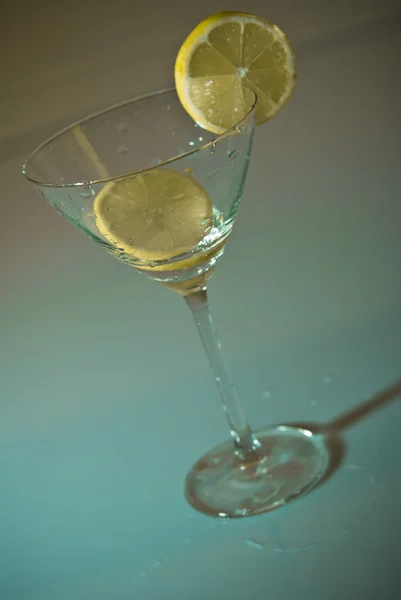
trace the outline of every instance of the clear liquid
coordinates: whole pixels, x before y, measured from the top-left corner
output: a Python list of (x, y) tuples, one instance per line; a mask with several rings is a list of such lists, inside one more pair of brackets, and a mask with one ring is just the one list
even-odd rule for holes
[(217, 262), (224, 252), (225, 244), (232, 227), (232, 223), (224, 222), (224, 215), (214, 207), (212, 224), (207, 230), (206, 234), (192, 251), (180, 256), (173, 256), (167, 260), (142, 263), (133, 257), (113, 247), (110, 251), (121, 260), (141, 271), (149, 277), (158, 281), (181, 294), (186, 295), (205, 288), (207, 280), (212, 273)]
[(224, 252), (225, 244), (233, 225), (225, 223), (223, 215), (215, 208), (213, 208), (213, 222), (206, 234), (200, 242), (191, 253), (187, 253), (182, 259), (173, 257), (171, 261), (163, 261), (161, 265), (156, 265), (150, 268), (142, 269), (149, 277), (158, 281), (164, 284), (171, 289), (181, 294), (186, 295), (205, 288), (208, 279), (214, 271), (215, 265)]

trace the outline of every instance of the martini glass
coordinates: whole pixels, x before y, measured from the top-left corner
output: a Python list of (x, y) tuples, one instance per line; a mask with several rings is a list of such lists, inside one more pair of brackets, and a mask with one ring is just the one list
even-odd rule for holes
[[(222, 355), (221, 345), (208, 308), (207, 283), (225, 249), (226, 242), (236, 218), (245, 181), (252, 147), (257, 101), (252, 92), (252, 102), (234, 109), (237, 116), (237, 123), (217, 138), (192, 121), (182, 107), (174, 89), (156, 92), (118, 105), (93, 115), (62, 131), (36, 149), (24, 165), (23, 174), (55, 209), (90, 238), (120, 260), (176, 291), (183, 297), (191, 312), (215, 377), (231, 435), (195, 463), (186, 478), (185, 491), (187, 499), (194, 508), (209, 515), (225, 517), (238, 517), (261, 513), (275, 508), (308, 491), (322, 479), (328, 468), (329, 454), (325, 439), (303, 428), (278, 425), (253, 432), (248, 424)], [(174, 193), (173, 198), (161, 190), (163, 210), (170, 209), (180, 223), (178, 232), (185, 237), (187, 245), (173, 244), (168, 253), (150, 255), (135, 251), (135, 239), (128, 245), (112, 239), (100, 226), (96, 211), (98, 199), (109, 189), (129, 189), (146, 178), (150, 181), (158, 176), (174, 177), (188, 185), (198, 185), (210, 203), (210, 214), (193, 214), (183, 217), (177, 214), (177, 198), (184, 199), (183, 211), (194, 198)], [(132, 235), (141, 237), (141, 246), (145, 244), (147, 225), (139, 231), (134, 226)], [(189, 248), (186, 236), (189, 229), (197, 232)], [(118, 202), (106, 210), (118, 210)]]

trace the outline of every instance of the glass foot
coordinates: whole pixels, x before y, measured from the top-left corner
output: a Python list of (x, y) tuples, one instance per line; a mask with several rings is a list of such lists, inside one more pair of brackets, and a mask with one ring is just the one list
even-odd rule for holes
[(279, 426), (256, 432), (256, 437), (262, 446), (252, 462), (240, 463), (234, 454), (233, 444), (231, 440), (224, 442), (202, 457), (193, 467), (186, 479), (186, 498), (196, 510), (214, 516), (233, 518), (263, 513), (287, 503), (308, 491), (324, 477), (330, 464), (330, 455), (324, 436), (314, 434), (307, 429), (285, 426)]

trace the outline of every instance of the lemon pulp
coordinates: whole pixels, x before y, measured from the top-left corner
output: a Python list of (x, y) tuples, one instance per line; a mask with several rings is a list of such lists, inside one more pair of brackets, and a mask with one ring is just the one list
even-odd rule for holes
[(296, 75), (295, 58), (290, 42), (280, 29), (265, 19), (245, 13), (229, 12), (220, 12), (202, 21), (187, 38), (178, 53), (175, 65), (175, 79), (177, 92), (183, 106), (193, 119), (206, 129), (216, 133), (222, 133), (233, 126), (248, 113), (254, 102), (255, 93), (257, 97), (256, 123), (260, 124), (273, 117), (287, 101), (293, 92)]

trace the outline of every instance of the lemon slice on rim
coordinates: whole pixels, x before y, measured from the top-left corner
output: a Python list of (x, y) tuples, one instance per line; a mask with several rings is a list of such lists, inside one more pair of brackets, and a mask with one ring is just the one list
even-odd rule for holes
[(198, 124), (209, 131), (220, 134), (233, 126), (248, 113), (253, 103), (254, 95), (251, 90), (257, 95), (257, 107), (256, 118), (257, 124), (261, 124), (274, 116), (288, 100), (294, 90), (296, 75), (295, 57), (289, 40), (279, 28), (263, 18), (240, 12), (221, 12), (207, 18), (198, 25), (186, 39), (178, 53), (175, 65), (175, 80), (177, 92), (183, 107)]
[[(167, 168), (158, 168), (121, 181), (108, 183), (95, 198), (94, 209), (97, 227), (106, 240), (115, 247), (140, 260), (147, 261), (169, 260), (196, 247), (210, 229), (213, 219), (213, 210), (212, 203), (206, 192), (196, 180), (189, 176)], [(162, 270), (177, 268), (178, 262), (176, 266), (162, 265)], [(194, 262), (192, 257), (181, 262)], [(180, 263), (178, 268), (184, 268)]]

